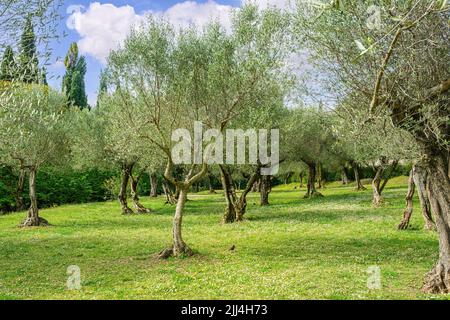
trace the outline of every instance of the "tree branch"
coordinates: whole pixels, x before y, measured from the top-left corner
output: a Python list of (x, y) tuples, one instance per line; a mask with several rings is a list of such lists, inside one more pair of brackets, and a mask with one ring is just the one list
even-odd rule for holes
[(379, 92), (381, 87), (381, 83), (388, 63), (392, 55), (394, 49), (398, 41), (403, 29), (399, 28), (396, 33), (383, 60), (382, 64), (378, 72), (373, 93), (372, 98), (370, 105), (369, 114), (373, 115), (376, 108), (379, 104)]
[(428, 90), (428, 94), (425, 100), (429, 100), (434, 98), (449, 91), (450, 91), (450, 78), (444, 81), (436, 86), (431, 88)]

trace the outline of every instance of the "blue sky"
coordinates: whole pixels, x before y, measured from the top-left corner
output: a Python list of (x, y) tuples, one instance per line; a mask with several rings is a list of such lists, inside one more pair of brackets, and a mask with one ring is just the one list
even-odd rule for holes
[[(51, 86), (59, 89), (61, 85), (61, 78), (65, 70), (62, 61), (71, 43), (76, 41), (79, 45), (81, 54), (85, 56), (87, 61), (86, 88), (90, 104), (95, 105), (98, 87), (100, 70), (105, 67), (105, 58), (110, 49), (116, 47), (126, 35), (127, 29), (147, 12), (166, 15), (170, 21), (181, 26), (190, 23), (196, 23), (200, 25), (212, 17), (220, 19), (223, 24), (227, 24), (228, 10), (241, 5), (242, 0), (199, 0), (193, 1), (163, 0), (112, 0), (106, 1), (66, 0), (60, 14), (65, 15), (59, 27), (60, 34), (64, 33), (68, 36), (59, 39), (53, 46), (53, 58), (49, 67), (48, 65), (49, 81)], [(285, 1), (270, 0), (271, 4)], [(255, 2), (263, 2), (269, 0), (263, 0)]]

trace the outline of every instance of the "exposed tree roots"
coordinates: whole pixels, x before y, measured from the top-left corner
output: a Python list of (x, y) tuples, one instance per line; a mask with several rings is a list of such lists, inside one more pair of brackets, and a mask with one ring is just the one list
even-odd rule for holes
[(147, 214), (152, 212), (151, 209), (145, 207), (140, 203), (138, 199), (133, 199), (133, 203), (137, 214)]
[(122, 215), (139, 215), (152, 213), (152, 210), (144, 207), (141, 207), (137, 209), (135, 213), (131, 208), (123, 209), (122, 211)]
[(306, 199), (319, 198), (324, 197), (323, 194), (317, 191), (313, 191), (312, 193), (307, 193), (304, 197), (304, 199)]
[(436, 267), (431, 270), (427, 275), (424, 285), (422, 289), (424, 293), (439, 294), (445, 294), (450, 293), (450, 267), (445, 265), (439, 262)]
[(409, 225), (409, 221), (405, 221), (405, 220), (406, 219), (402, 220), (400, 224), (398, 225), (397, 229), (400, 230), (405, 230), (407, 229)]
[(152, 213), (152, 210), (144, 207), (143, 208), (139, 208), (139, 210), (137, 210), (137, 214), (147, 214)]
[(167, 259), (171, 257), (181, 257), (185, 256), (186, 257), (190, 257), (194, 255), (194, 254), (193, 250), (189, 248), (186, 244), (182, 243), (184, 244), (179, 248), (171, 247), (173, 248), (167, 248), (163, 250), (158, 254), (158, 258), (163, 260)]
[(42, 218), (38, 217), (27, 217), (20, 225), (20, 227), (25, 227), (44, 226), (49, 226), (49, 225), (48, 221)]
[(134, 214), (133, 210), (128, 207), (123, 207), (122, 210), (122, 215), (130, 215)]

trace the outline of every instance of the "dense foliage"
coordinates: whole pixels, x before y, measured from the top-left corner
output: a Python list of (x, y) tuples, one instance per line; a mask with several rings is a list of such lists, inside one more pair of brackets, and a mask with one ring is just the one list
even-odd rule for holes
[[(38, 208), (62, 204), (101, 201), (118, 197), (123, 215), (150, 214), (155, 208), (145, 208), (138, 198), (144, 193), (156, 197), (162, 186), (168, 205), (175, 205), (170, 246), (158, 253), (160, 258), (189, 256), (195, 253), (182, 238), (182, 222), (190, 191), (222, 188), (226, 205), (222, 223), (243, 222), (249, 192), (260, 192), (260, 206), (268, 206), (272, 185), (300, 180), (299, 191), (307, 177), (305, 199), (322, 198), (326, 193), (325, 180), (341, 180), (345, 186), (354, 178), (357, 192), (365, 192), (364, 179), (371, 178), (373, 207), (386, 205), (384, 190), (390, 178), (399, 174), (410, 175), (403, 220), (411, 217), (414, 191), (417, 187), (424, 217), (440, 236), (439, 260), (426, 279), (424, 291), (431, 293), (450, 293), (450, 202), (449, 113), (450, 98), (448, 8), (446, 0), (400, 1), (373, 0), (376, 9), (389, 4), (388, 10), (380, 11), (377, 26), (367, 22), (367, 3), (360, 1), (311, 2), (294, 10), (262, 9), (252, 3), (232, 12), (230, 29), (212, 21), (201, 29), (192, 27), (178, 29), (163, 17), (150, 14), (129, 32), (124, 42), (109, 54), (105, 71), (101, 75), (97, 107), (91, 110), (87, 103), (84, 80), (87, 65), (75, 42), (71, 45), (65, 59), (66, 73), (62, 82), (62, 93), (47, 86), (45, 66), (39, 59), (41, 47), (33, 22), (46, 15), (23, 15), (21, 35), (12, 46), (1, 43), (3, 58), (0, 70), (0, 211), (29, 209), (22, 227), (47, 226), (49, 222), (40, 216)], [(290, 63), (298, 53), (308, 55), (308, 66), (314, 75), (298, 76)], [(229, 142), (228, 137), (236, 130), (245, 135)], [(310, 94), (311, 86), (319, 91), (318, 98)], [(261, 144), (270, 137), (270, 148)], [(127, 205), (130, 195), (135, 209)], [(278, 133), (278, 128), (283, 135), (279, 146)]]
[(81, 109), (88, 107), (87, 98), (85, 89), (85, 85), (86, 63), (84, 56), (79, 56), (78, 51), (78, 47), (76, 43), (72, 43), (66, 56), (64, 63), (66, 67), (66, 72), (63, 78), (62, 89), (66, 96), (68, 100), (71, 104), (80, 108)]
[[(106, 182), (111, 178), (115, 177), (116, 173), (110, 171), (94, 169), (80, 171), (67, 168), (63, 170), (50, 167), (45, 167), (37, 175), (37, 195), (39, 206), (41, 208), (70, 203), (82, 203), (103, 201), (112, 199), (114, 196), (108, 188)], [(16, 205), (14, 195), (18, 178), (18, 174), (9, 167), (4, 166), (0, 168), (0, 212), (8, 212), (14, 209)], [(26, 184), (23, 193), (25, 205), (29, 207), (28, 187)]]

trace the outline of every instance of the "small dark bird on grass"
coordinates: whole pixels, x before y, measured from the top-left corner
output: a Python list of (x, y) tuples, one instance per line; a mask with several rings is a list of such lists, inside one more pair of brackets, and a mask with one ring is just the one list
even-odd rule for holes
[(235, 245), (231, 245), (233, 246), (228, 250), (233, 251), (234, 251), (236, 247)]

